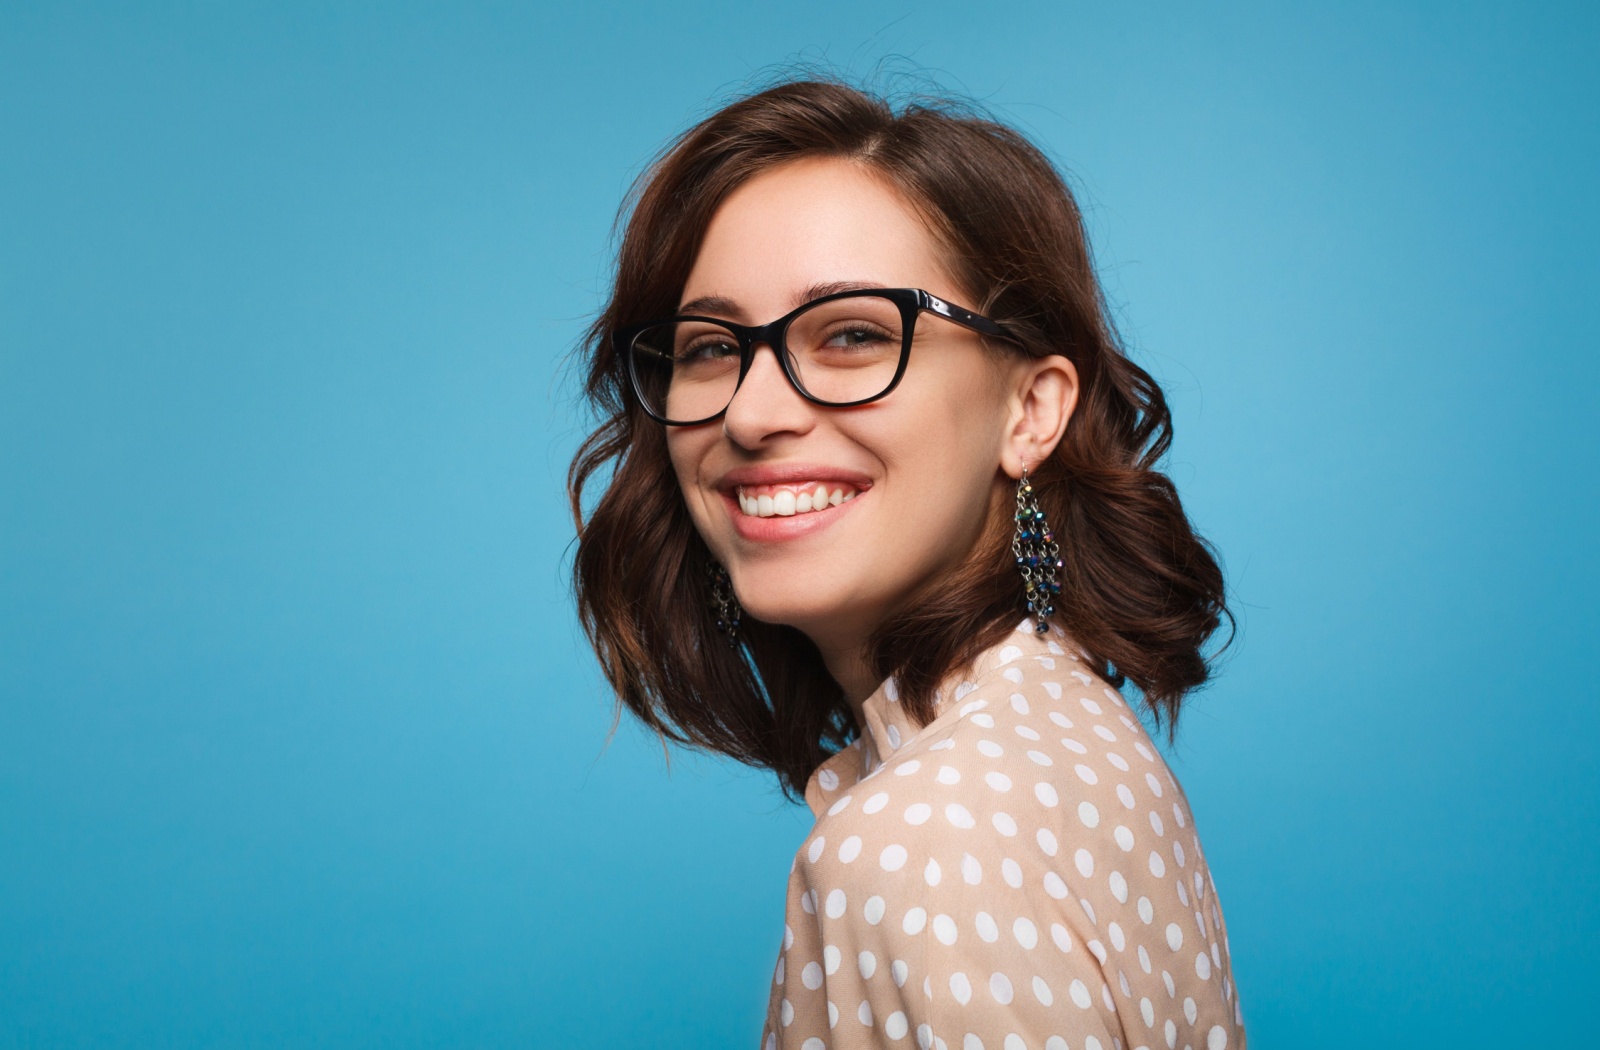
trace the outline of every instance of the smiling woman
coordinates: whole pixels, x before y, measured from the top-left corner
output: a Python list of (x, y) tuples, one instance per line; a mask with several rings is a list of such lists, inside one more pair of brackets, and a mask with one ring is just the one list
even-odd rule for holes
[[(1123, 355), (1106, 316), (1075, 203), (1049, 160), (1015, 131), (944, 101), (903, 109), (842, 83), (789, 82), (734, 103), (682, 135), (643, 176), (632, 199), (611, 300), (589, 333), (589, 394), (604, 416), (573, 462), (568, 486), (579, 531), (576, 584), (582, 621), (620, 701), (661, 735), (768, 769), (818, 817), (794, 862), (762, 1046), (1027, 1048), (1244, 1047), (1244, 1027), (1220, 905), (1183, 792), (1117, 688), (1132, 681), (1153, 720), (1172, 732), (1184, 695), (1208, 677), (1202, 647), (1227, 615), (1220, 571), (1156, 464), (1170, 441), (1170, 417), (1156, 383)], [(609, 464), (611, 480), (585, 520), (584, 487)]]

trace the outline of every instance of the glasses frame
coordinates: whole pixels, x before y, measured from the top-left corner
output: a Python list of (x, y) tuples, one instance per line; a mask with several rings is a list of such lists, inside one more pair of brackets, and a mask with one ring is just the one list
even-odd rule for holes
[[(753, 362), (756, 346), (764, 344), (772, 349), (789, 384), (806, 400), (822, 407), (845, 408), (868, 404), (887, 396), (896, 388), (906, 371), (917, 318), (924, 310), (984, 335), (1021, 344), (1020, 340), (1000, 323), (918, 288), (865, 288), (842, 291), (813, 299), (768, 324), (753, 326), (701, 315), (678, 315), (623, 326), (613, 334), (614, 351), (624, 358), (632, 391), (641, 408), (655, 421), (668, 426), (693, 426), (710, 422), (725, 414), (727, 406), (704, 418), (689, 421), (669, 420), (652, 409), (643, 391), (642, 381), (635, 367), (634, 343), (642, 333), (653, 327), (680, 322), (698, 322), (715, 324), (731, 331), (738, 341), (740, 352), (739, 370), (728, 404), (737, 393)], [(899, 359), (893, 376), (886, 387), (874, 396), (846, 402), (827, 401), (805, 390), (791, 362), (786, 343), (787, 329), (797, 317), (819, 304), (854, 297), (874, 297), (892, 300), (901, 311), (903, 333)]]

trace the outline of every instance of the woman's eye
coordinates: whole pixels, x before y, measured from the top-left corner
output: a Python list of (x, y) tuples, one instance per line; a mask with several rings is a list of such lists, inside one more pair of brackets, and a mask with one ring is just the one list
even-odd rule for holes
[(730, 356), (737, 356), (739, 351), (737, 346), (724, 340), (706, 340), (687, 345), (677, 353), (677, 360), (682, 363), (688, 363), (717, 360)]
[(830, 336), (825, 345), (833, 347), (856, 347), (881, 342), (885, 337), (879, 330), (861, 327), (838, 330)]

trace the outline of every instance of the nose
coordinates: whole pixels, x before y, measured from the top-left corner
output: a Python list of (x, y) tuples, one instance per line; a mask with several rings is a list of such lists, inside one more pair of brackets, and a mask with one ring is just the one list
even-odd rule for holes
[(777, 357), (778, 349), (765, 342), (755, 345), (750, 367), (731, 399), (723, 417), (723, 432), (738, 445), (750, 449), (759, 448), (780, 434), (803, 434), (815, 424), (816, 407), (806, 400), (787, 378)]

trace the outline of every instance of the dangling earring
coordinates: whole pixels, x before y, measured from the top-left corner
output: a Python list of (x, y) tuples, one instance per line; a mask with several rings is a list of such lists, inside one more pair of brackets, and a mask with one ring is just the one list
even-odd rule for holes
[(711, 559), (707, 570), (711, 580), (711, 596), (710, 603), (715, 619), (715, 626), (727, 639), (730, 646), (737, 647), (738, 643), (737, 633), (742, 613), (726, 570), (717, 560)]
[(1035, 620), (1035, 633), (1044, 634), (1048, 632), (1047, 618), (1055, 612), (1054, 599), (1061, 592), (1057, 571), (1064, 566), (1059, 557), (1059, 548), (1044, 512), (1038, 503), (1025, 466), (1016, 490), (1015, 530), (1012, 547), (1018, 569), (1025, 585), (1025, 595), (1030, 616)]

